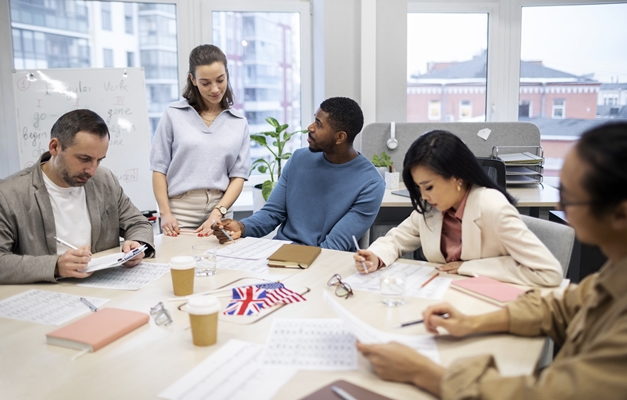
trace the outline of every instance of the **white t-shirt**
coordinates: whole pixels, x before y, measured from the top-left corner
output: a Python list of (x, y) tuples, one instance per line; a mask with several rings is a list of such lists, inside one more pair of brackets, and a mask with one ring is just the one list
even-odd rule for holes
[[(87, 208), (85, 192), (84, 187), (72, 187), (66, 188), (58, 186), (42, 172), (46, 187), (49, 194), (54, 216), (56, 232), (57, 237), (79, 248), (86, 245), (91, 245), (91, 224)], [(57, 242), (57, 256), (65, 253), (69, 248)]]

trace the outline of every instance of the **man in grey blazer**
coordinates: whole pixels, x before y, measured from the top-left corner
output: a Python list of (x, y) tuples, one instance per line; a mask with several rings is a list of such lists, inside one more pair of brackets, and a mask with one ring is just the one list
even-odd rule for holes
[[(110, 138), (107, 126), (102, 118), (90, 110), (75, 110), (62, 115), (52, 128), (48, 152), (44, 153), (34, 165), (0, 181), (0, 283), (11, 284), (45, 281), (55, 282), (58, 277), (84, 278), (91, 275), (83, 272), (93, 253), (120, 246), (120, 236), (125, 238), (121, 251), (127, 252), (146, 243), (148, 250), (127, 262), (125, 266), (135, 266), (146, 256), (154, 255), (154, 239), (152, 226), (124, 193), (117, 179), (109, 169), (98, 166), (106, 155)], [(70, 248), (56, 242), (55, 237), (70, 244)]]

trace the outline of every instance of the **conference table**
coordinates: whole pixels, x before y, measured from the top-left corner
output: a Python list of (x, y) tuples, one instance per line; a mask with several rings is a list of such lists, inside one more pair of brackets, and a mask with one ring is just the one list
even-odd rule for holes
[[(273, 268), (257, 273), (219, 269), (213, 277), (196, 278), (194, 292), (198, 293), (230, 285), (236, 286), (242, 279), (282, 281), (288, 288), (306, 288), (306, 301), (282, 306), (263, 318), (254, 320), (244, 316), (219, 321), (218, 341), (214, 346), (200, 347), (192, 345), (188, 314), (176, 308), (184, 302), (168, 300), (174, 297), (169, 272), (138, 291), (115, 290), (77, 286), (78, 280), (61, 280), (58, 284), (46, 283), (0, 286), (0, 300), (34, 289), (110, 299), (104, 306), (134, 310), (149, 313), (150, 308), (162, 301), (172, 317), (173, 323), (166, 327), (156, 325), (154, 320), (97, 351), (72, 360), (76, 350), (46, 344), (45, 334), (58, 327), (0, 317), (0, 397), (10, 399), (152, 399), (232, 339), (265, 344), (274, 318), (337, 318), (332, 309), (322, 298), (325, 290), (344, 307), (363, 321), (383, 331), (413, 335), (426, 334), (422, 324), (395, 330), (391, 328), (395, 324), (416, 319), (426, 306), (442, 301), (406, 297), (406, 303), (398, 307), (388, 307), (381, 303), (379, 294), (357, 291), (346, 300), (334, 296), (334, 289), (326, 283), (335, 272), (345, 278), (355, 272), (352, 253), (324, 249), (309, 269), (304, 270)], [(460, 339), (443, 334), (435, 338), (442, 365), (447, 366), (457, 359), (482, 354), (493, 354), (502, 373), (508, 376), (531, 373), (537, 364), (545, 342), (544, 338), (526, 338), (505, 334), (481, 335)], [(275, 394), (274, 399), (298, 399), (338, 379), (343, 379), (394, 399), (432, 399), (431, 395), (408, 384), (383, 381), (373, 371), (368, 361), (359, 354), (357, 371), (299, 371)], [(146, 261), (166, 263), (175, 255), (192, 255), (192, 245), (202, 242), (217, 242), (216, 237), (201, 238), (191, 235), (172, 237), (158, 235), (156, 239), (157, 257)], [(442, 298), (469, 314), (478, 314), (499, 309), (494, 305), (449, 288)], [(220, 298), (224, 308), (230, 296)], [(419, 263), (411, 260), (402, 260), (407, 263)], [(118, 251), (113, 249), (103, 254)], [(454, 279), (464, 278), (450, 275)]]

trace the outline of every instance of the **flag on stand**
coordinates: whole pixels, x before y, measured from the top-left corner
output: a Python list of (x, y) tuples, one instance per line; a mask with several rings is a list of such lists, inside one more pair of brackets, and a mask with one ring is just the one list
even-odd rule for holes
[(263, 303), (264, 307), (269, 307), (277, 303), (293, 303), (307, 300), (302, 296), (302, 295), (287, 288), (283, 284), (279, 282), (271, 282), (273, 283), (260, 284), (256, 285), (257, 288), (265, 290), (266, 294)]
[(243, 287), (232, 288), (233, 298), (223, 313), (226, 315), (253, 315), (258, 314), (265, 304), (266, 294), (266, 290), (253, 286), (245, 286)]

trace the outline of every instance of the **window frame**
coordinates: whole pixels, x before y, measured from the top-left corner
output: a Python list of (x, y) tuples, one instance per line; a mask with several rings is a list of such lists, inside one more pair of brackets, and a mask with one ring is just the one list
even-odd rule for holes
[[(282, 1), (248, 0), (239, 1), (232, 4), (219, 0), (202, 1), (200, 15), (205, 17), (201, 25), (201, 42), (206, 43), (212, 43), (213, 37), (213, 20), (212, 15), (213, 11), (222, 12), (296, 12), (300, 14), (300, 33), (301, 99), (301, 119), (302, 129), (306, 129), (309, 123), (308, 117), (312, 120), (314, 111), (313, 106), (312, 52), (311, 17), (310, 4), (306, 2)], [(251, 175), (245, 184), (246, 188), (261, 183), (270, 177), (266, 175)], [(300, 147), (305, 146), (307, 142), (304, 135), (300, 135)]]

